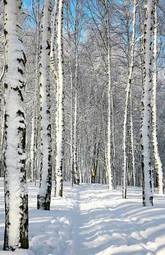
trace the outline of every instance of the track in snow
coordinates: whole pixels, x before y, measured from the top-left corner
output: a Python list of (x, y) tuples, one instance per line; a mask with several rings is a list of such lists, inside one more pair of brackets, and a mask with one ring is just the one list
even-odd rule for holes
[[(73, 188), (69, 185), (65, 183), (64, 198), (52, 198), (52, 202), (51, 211), (46, 211), (36, 210), (36, 195), (38, 188), (31, 184), (29, 185), (30, 223), (30, 251), (18, 253), (17, 251), (11, 254), (30, 255), (165, 255), (165, 200), (164, 196), (155, 198), (155, 204), (154, 208), (144, 208), (141, 204), (141, 192), (135, 189), (131, 189), (127, 200), (121, 200), (121, 191), (108, 192), (107, 187), (103, 185), (90, 185), (84, 184)], [(1, 187), (0, 198), (0, 241), (1, 247), (3, 242), (4, 218), (3, 192)], [(0, 255), (5, 253), (0, 250)]]

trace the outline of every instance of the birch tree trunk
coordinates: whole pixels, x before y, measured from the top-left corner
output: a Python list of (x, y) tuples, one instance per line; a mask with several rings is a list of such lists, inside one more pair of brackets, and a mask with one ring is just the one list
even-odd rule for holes
[(157, 25), (158, 27), (157, 18), (157, 0), (153, 0), (154, 2), (154, 18), (153, 41), (154, 44), (153, 49), (153, 78), (152, 97), (152, 134), (153, 146), (154, 164), (154, 168), (157, 174), (158, 182), (158, 192), (159, 194), (163, 194), (163, 173), (161, 160), (159, 154), (157, 136), (157, 102), (156, 98), (157, 92), (156, 94), (157, 82)]
[(4, 2), (5, 13), (4, 18), (5, 51), (6, 72), (4, 84), (5, 92), (5, 126), (4, 149), (4, 158), (5, 178), (4, 182), (5, 198), (5, 225), (4, 246), (4, 250), (14, 250), (17, 248), (23, 248), (27, 249), (29, 245), (28, 242), (28, 196), (26, 188), (26, 176), (25, 165), (26, 157), (25, 153), (26, 143), (25, 145), (26, 137), (26, 131), (25, 114), (23, 109), (24, 101), (23, 91), (25, 87), (24, 70), (26, 62), (26, 57), (24, 51), (23, 42), (19, 36), (21, 33), (21, 27), (18, 22), (21, 9), (21, 0), (9, 0)]
[(71, 173), (72, 187), (74, 183), (74, 173), (73, 158), (73, 77), (72, 72), (71, 63), (69, 63), (70, 71), (70, 82), (71, 98), (70, 114), (70, 165)]
[(50, 10), (51, 12), (50, 5), (50, 0), (45, 0), (44, 7), (43, 15), (42, 19), (41, 32), (42, 40), (41, 38), (40, 72), (40, 76), (39, 80), (40, 84), (40, 108), (41, 130), (41, 153), (40, 176), (40, 182), (39, 193), (37, 197), (37, 208), (40, 209), (49, 210), (50, 208), (51, 195), (52, 179), (52, 163), (51, 156), (52, 152), (51, 139), (51, 127), (50, 104), (50, 79), (49, 75), (50, 69), (50, 61), (49, 57), (50, 53)]
[(106, 1), (107, 20), (107, 51), (108, 70), (108, 114), (107, 133), (107, 164), (108, 182), (108, 186), (109, 190), (112, 190), (113, 186), (112, 173), (112, 122), (111, 124), (112, 116), (111, 105), (112, 93), (111, 74), (111, 54), (110, 35), (110, 24), (109, 7), (107, 1), (107, 0)]
[(131, 89), (130, 98), (130, 131), (131, 135), (130, 133), (131, 139), (130, 137), (131, 141), (131, 150), (132, 162), (131, 162), (132, 167), (131, 171), (132, 169), (132, 180), (133, 186), (136, 186), (136, 176), (135, 161), (134, 145), (134, 132), (133, 117), (133, 104), (132, 91)]
[(136, 16), (136, 0), (134, 0), (133, 3), (133, 9), (132, 28), (132, 36), (131, 40), (129, 62), (128, 73), (128, 77), (126, 91), (125, 108), (124, 119), (124, 123), (123, 142), (124, 161), (123, 168), (122, 187), (122, 197), (125, 198), (127, 197), (127, 178), (128, 171), (127, 173), (128, 161), (128, 157), (127, 147), (128, 140), (127, 142), (128, 129), (131, 130), (128, 128), (129, 122), (130, 124), (130, 119), (128, 119), (128, 116), (131, 116), (130, 107), (130, 100), (132, 100), (130, 97), (131, 93), (132, 79), (134, 63), (134, 59), (135, 37)]
[(73, 180), (74, 178), (74, 184), (75, 184), (79, 185), (80, 179), (78, 169), (77, 154), (77, 149), (78, 151), (77, 144), (77, 103), (78, 105), (77, 99), (78, 95), (77, 94), (77, 88), (75, 92), (74, 107), (74, 129), (73, 127), (74, 134), (73, 141), (74, 139), (73, 146), (73, 171), (74, 175)]
[(34, 126), (35, 122), (35, 118), (33, 115), (32, 119), (31, 130), (31, 140), (30, 155), (30, 181), (33, 182), (34, 180), (34, 161), (35, 163), (34, 159), (35, 151), (35, 146), (34, 148), (35, 143), (34, 140), (35, 142), (35, 138), (34, 131), (35, 131)]
[(112, 125), (111, 124), (112, 128), (112, 133), (111, 131), (112, 135), (112, 161), (113, 177), (113, 185), (115, 189), (117, 185), (117, 175), (116, 160), (116, 147), (115, 140), (116, 142), (115, 129), (115, 114), (114, 99), (114, 94), (112, 89), (111, 91), (111, 107)]
[[(2, 85), (0, 91), (0, 177), (3, 177), (4, 176), (4, 172), (3, 155), (3, 151), (4, 135), (4, 109), (5, 111), (4, 106), (4, 89)], [(0, 82), (1, 84), (4, 75), (5, 69), (5, 65), (2, 72), (2, 73), (0, 77)]]
[[(35, 92), (34, 105), (33, 119), (33, 123), (32, 127), (33, 139), (30, 141), (32, 142), (31, 147), (31, 156), (33, 157), (31, 160), (31, 173), (33, 177), (33, 182), (34, 180), (36, 184), (36, 181), (39, 173), (38, 172), (39, 168), (40, 170), (40, 159), (41, 155), (40, 138), (41, 140), (40, 133), (40, 93), (39, 74), (39, 57), (40, 51), (39, 53), (40, 43), (40, 5), (39, 1), (37, 1), (36, 6), (36, 15), (35, 13), (36, 20), (36, 57), (35, 61), (36, 73)], [(33, 9), (35, 9), (35, 5), (33, 0)]]
[(63, 25), (63, 0), (58, 0), (57, 15), (57, 36), (56, 40), (57, 48), (57, 85), (56, 114), (56, 185), (55, 190), (56, 196), (63, 196), (63, 163), (64, 143), (64, 129), (63, 124), (64, 126), (63, 105), (64, 96), (63, 85), (63, 43), (62, 39)]
[[(58, 94), (57, 87), (57, 65), (58, 67), (57, 58), (57, 42), (56, 44), (57, 38), (57, 32), (58, 16), (59, 2), (60, 1), (56, 0), (54, 4), (54, 6), (51, 17), (51, 36), (50, 62), (50, 66), (52, 78), (53, 82), (52, 91), (54, 95), (55, 101), (55, 109), (51, 111), (52, 113), (52, 157), (53, 155), (53, 158), (56, 153), (56, 143), (57, 127), (57, 123), (58, 119), (57, 114), (57, 108), (58, 102), (57, 104), (58, 99), (57, 92)], [(52, 169), (55, 182), (54, 196), (56, 196), (56, 160), (53, 160), (52, 163)]]
[(142, 108), (143, 106), (142, 113), (142, 128), (141, 139), (142, 159), (142, 163), (143, 185), (143, 205), (146, 206), (153, 205), (153, 174), (151, 164), (151, 141), (152, 137), (151, 130), (151, 118), (152, 120), (151, 111), (152, 111), (151, 107), (152, 87), (153, 77), (152, 71), (153, 71), (152, 67), (153, 63), (153, 43), (152, 39), (153, 23), (153, 0), (146, 0), (145, 3), (145, 10), (144, 33), (144, 37), (143, 41), (144, 47), (144, 80), (143, 93)]
[(75, 62), (75, 70), (74, 85), (74, 89), (72, 95), (72, 97), (74, 93), (74, 115), (73, 120), (73, 183), (79, 185), (80, 179), (78, 165), (78, 148), (77, 139), (78, 141), (77, 132), (77, 125), (78, 107), (78, 95), (79, 77), (79, 58), (78, 54), (79, 50), (79, 24), (80, 6), (80, 1), (78, 0), (76, 0), (75, 4), (75, 8), (74, 27), (74, 44), (75, 50), (74, 54)]

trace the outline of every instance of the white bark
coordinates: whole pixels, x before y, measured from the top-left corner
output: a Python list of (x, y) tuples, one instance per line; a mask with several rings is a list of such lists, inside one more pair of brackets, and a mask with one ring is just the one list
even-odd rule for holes
[(30, 172), (30, 178), (33, 183), (34, 179), (34, 164), (33, 166), (34, 162), (34, 154), (35, 156), (34, 151), (35, 150), (34, 146), (35, 142), (34, 144), (35, 135), (34, 137), (34, 129), (35, 131), (34, 126), (35, 117), (33, 116), (32, 120), (31, 131), (31, 140), (30, 155), (30, 163), (31, 161), (30, 165), (30, 169), (31, 167)]
[(112, 177), (112, 149), (111, 151), (112, 145), (112, 126), (111, 119), (112, 121), (111, 114), (112, 114), (111, 109), (112, 90), (111, 77), (111, 54), (110, 35), (110, 24), (109, 9), (107, 1), (106, 2), (107, 20), (107, 51), (108, 71), (108, 94), (108, 113), (107, 132), (107, 164), (108, 182), (108, 186), (109, 190), (112, 190), (113, 186)]
[(77, 93), (77, 89), (75, 92), (74, 112), (74, 125), (73, 130), (74, 136), (73, 151), (73, 158), (74, 170), (73, 168), (74, 174), (74, 184), (79, 184), (80, 179), (79, 178), (78, 166), (77, 157), (77, 149), (78, 151), (77, 144), (77, 104), (78, 104), (77, 100), (78, 96)]
[(62, 39), (63, 23), (63, 0), (58, 0), (58, 5), (57, 26), (57, 37), (56, 41), (57, 45), (57, 66), (58, 64), (57, 71), (57, 85), (56, 114), (56, 196), (63, 196), (63, 157), (64, 143), (63, 138), (64, 140), (63, 131), (63, 127), (64, 123), (63, 116), (63, 93), (64, 95), (63, 86), (63, 43)]
[(54, 6), (51, 18), (51, 32), (50, 49), (50, 64), (51, 70), (53, 74), (53, 78), (55, 83), (56, 83), (57, 76), (56, 71), (56, 55), (55, 51), (57, 50), (56, 42), (57, 30), (57, 22), (58, 8), (59, 2), (60, 1), (56, 0), (54, 4)]
[(70, 71), (70, 83), (71, 95), (71, 99), (70, 114), (70, 167), (71, 171), (72, 187), (74, 183), (74, 176), (73, 161), (73, 78), (72, 74), (71, 63), (69, 63)]
[(146, 0), (145, 5), (145, 10), (144, 33), (144, 75), (143, 98), (143, 109), (142, 114), (143, 112), (142, 121), (142, 138), (141, 142), (142, 150), (142, 162), (143, 184), (143, 205), (146, 206), (153, 205), (153, 176), (151, 164), (151, 103), (152, 77), (153, 79), (152, 75), (153, 53), (152, 55), (153, 45), (152, 39), (153, 19), (152, 15), (153, 7), (153, 0)]
[(42, 37), (41, 42), (40, 70), (40, 76), (39, 80), (40, 84), (40, 100), (41, 132), (41, 153), (40, 176), (40, 184), (37, 205), (38, 209), (42, 209), (49, 210), (50, 208), (51, 193), (52, 177), (51, 146), (51, 128), (50, 105), (50, 79), (49, 74), (50, 70), (49, 65), (50, 61), (49, 57), (50, 51), (50, 0), (45, 0), (44, 7), (43, 17), (41, 26), (42, 30), (41, 33)]
[(21, 30), (20, 24), (18, 23), (21, 7), (21, 1), (17, 0), (9, 0), (4, 2), (5, 11), (4, 20), (5, 48), (5, 55), (6, 71), (4, 83), (5, 93), (5, 126), (4, 151), (5, 183), (4, 181), (5, 193), (5, 227), (4, 246), (4, 250), (14, 250), (17, 248), (28, 248), (28, 196), (26, 186), (26, 173), (25, 169), (26, 153), (25, 155), (26, 131), (25, 114), (23, 109), (24, 103), (24, 99), (23, 94), (25, 85), (24, 72), (26, 62), (26, 58), (22, 41), (19, 37)]
[(133, 182), (133, 186), (136, 186), (136, 173), (135, 164), (135, 160), (134, 145), (134, 137), (133, 122), (133, 112), (132, 97), (132, 93), (130, 93), (130, 124), (131, 140), (131, 145), (132, 161), (132, 168)]
[(158, 192), (159, 194), (163, 194), (163, 176), (162, 163), (159, 154), (158, 146), (157, 133), (157, 98), (156, 100), (157, 95), (156, 91), (157, 87), (157, 25), (158, 27), (157, 18), (157, 0), (153, 0), (154, 2), (154, 24), (153, 37), (154, 42), (153, 53), (153, 78), (152, 97), (152, 137), (153, 143), (154, 161), (154, 167), (158, 176)]
[(127, 166), (128, 162), (127, 155), (127, 135), (128, 129), (127, 131), (128, 125), (128, 109), (130, 100), (130, 96), (132, 83), (132, 79), (134, 63), (134, 57), (135, 39), (135, 35), (136, 17), (136, 4), (137, 4), (136, 0), (134, 0), (133, 3), (133, 9), (132, 28), (132, 35), (130, 49), (130, 58), (129, 63), (128, 78), (126, 90), (125, 109), (124, 116), (124, 120), (123, 139), (123, 146), (124, 160), (123, 169), (122, 188), (122, 197), (125, 198), (127, 197)]
[[(3, 157), (3, 150), (4, 134), (4, 116), (5, 112), (3, 111), (5, 111), (4, 106), (4, 95), (3, 97), (4, 92), (4, 88), (1, 88), (0, 93), (0, 176), (1, 178), (4, 174)], [(5, 67), (4, 65), (3, 70), (0, 77), (0, 81), (1, 83), (4, 76), (5, 72)]]
[[(32, 132), (34, 133), (33, 145), (31, 145), (31, 149), (33, 150), (33, 161), (31, 161), (31, 173), (33, 170), (33, 178), (36, 184), (37, 177), (39, 176), (39, 172), (41, 159), (41, 148), (40, 144), (41, 140), (40, 131), (40, 97), (40, 93), (39, 74), (39, 68), (40, 40), (40, 24), (41, 20), (40, 19), (39, 2), (37, 2), (36, 5), (36, 56), (35, 63), (36, 73), (35, 92), (35, 96), (33, 104), (34, 104), (34, 111), (33, 113), (34, 123)], [(34, 1), (33, 3), (33, 9), (34, 7)]]

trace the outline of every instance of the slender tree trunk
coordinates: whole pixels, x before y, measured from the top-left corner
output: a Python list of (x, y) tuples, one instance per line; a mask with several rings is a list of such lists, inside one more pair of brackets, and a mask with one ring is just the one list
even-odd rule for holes
[(34, 180), (34, 175), (35, 177), (34, 172), (34, 161), (35, 163), (34, 158), (35, 153), (34, 142), (35, 138), (34, 133), (34, 123), (35, 125), (34, 120), (35, 119), (33, 115), (31, 127), (31, 140), (30, 155), (30, 179), (32, 183)]
[(136, 186), (136, 176), (135, 161), (134, 145), (134, 132), (133, 117), (133, 104), (132, 99), (133, 101), (132, 96), (132, 90), (131, 88), (130, 99), (130, 131), (131, 135), (130, 133), (131, 138), (130, 136), (131, 142), (131, 147), (132, 163), (132, 180), (133, 186)]
[(78, 0), (76, 0), (75, 7), (75, 11), (74, 30), (74, 34), (75, 32), (74, 38), (75, 56), (74, 54), (75, 60), (75, 68), (74, 87), (74, 109), (73, 128), (73, 182), (78, 185), (80, 181), (78, 166), (78, 153), (77, 134), (77, 124), (78, 106), (78, 94), (79, 76), (79, 61), (78, 57), (79, 45), (79, 22), (78, 17), (80, 9), (79, 10), (79, 5), (80, 1)]
[(71, 88), (70, 86), (71, 92), (71, 100), (70, 115), (70, 163), (71, 175), (72, 185), (73, 187), (74, 181), (74, 174), (73, 159), (73, 78), (71, 66), (71, 63), (69, 63), (70, 71), (70, 84)]
[(159, 194), (163, 194), (163, 173), (161, 160), (159, 154), (157, 136), (157, 102), (156, 98), (157, 92), (156, 94), (157, 82), (157, 25), (158, 27), (157, 18), (157, 0), (153, 0), (154, 2), (154, 20), (153, 41), (154, 44), (153, 49), (153, 78), (152, 97), (152, 134), (153, 146), (154, 164), (154, 168), (157, 174), (158, 180), (158, 192)]
[(127, 197), (127, 182), (128, 174), (127, 170), (128, 162), (128, 156), (127, 145), (128, 141), (127, 140), (128, 130), (128, 126), (130, 121), (128, 118), (129, 114), (132, 114), (128, 111), (130, 111), (130, 97), (132, 82), (133, 69), (134, 65), (134, 61), (135, 35), (136, 17), (136, 0), (134, 0), (133, 5), (133, 10), (132, 29), (132, 36), (131, 40), (129, 61), (128, 78), (126, 90), (125, 108), (124, 119), (124, 123), (123, 142), (124, 161), (123, 168), (122, 187), (122, 197), (125, 198)]
[[(55, 99), (56, 97), (56, 101), (55, 103), (57, 108), (58, 103), (58, 99), (57, 92), (58, 94), (57, 85), (57, 65), (58, 67), (57, 58), (57, 42), (56, 44), (57, 36), (57, 30), (58, 18), (59, 0), (55, 1), (54, 6), (52, 13), (51, 20), (51, 40), (50, 59), (50, 67), (54, 86), (52, 87), (54, 96)], [(53, 158), (56, 153), (56, 144), (57, 126), (57, 119), (58, 121), (57, 113), (57, 109), (55, 109), (52, 114), (52, 157), (53, 155)], [(52, 166), (55, 183), (54, 196), (56, 196), (56, 162), (54, 159), (52, 162)]]
[(64, 126), (63, 105), (64, 96), (63, 85), (63, 43), (62, 39), (63, 27), (63, 0), (57, 0), (59, 1), (57, 14), (57, 37), (56, 41), (57, 45), (57, 65), (58, 63), (57, 72), (57, 96), (56, 105), (57, 103), (56, 110), (56, 185), (55, 190), (56, 196), (63, 196), (63, 163), (64, 143), (64, 129), (63, 124)]
[(111, 74), (111, 54), (110, 35), (110, 21), (109, 8), (107, 0), (106, 1), (107, 20), (107, 58), (108, 64), (107, 68), (108, 76), (108, 113), (107, 132), (107, 164), (108, 182), (108, 186), (109, 190), (112, 190), (113, 188), (112, 168), (112, 114), (111, 105), (112, 93)]
[(25, 165), (26, 157), (25, 153), (26, 143), (26, 131), (25, 114), (23, 109), (24, 101), (23, 93), (25, 86), (24, 71), (26, 62), (26, 58), (22, 41), (19, 37), (21, 33), (21, 27), (18, 22), (21, 9), (21, 1), (15, 0), (4, 1), (5, 14), (4, 17), (5, 53), (6, 63), (6, 72), (4, 84), (5, 92), (5, 126), (4, 149), (4, 156), (5, 178), (4, 182), (5, 196), (5, 225), (4, 246), (4, 250), (14, 250), (17, 248), (23, 248), (27, 249), (29, 245), (28, 242), (28, 196), (26, 188), (26, 176)]
[[(113, 168), (112, 166), (113, 174), (113, 183), (114, 189), (117, 185), (117, 173), (116, 169), (117, 171), (116, 164), (116, 147), (115, 140), (116, 142), (115, 131), (115, 114), (114, 99), (114, 93), (112, 92), (111, 95), (111, 108), (112, 124), (112, 133), (111, 131), (112, 139), (112, 164)], [(111, 90), (112, 91), (112, 88)]]
[(40, 164), (41, 151), (40, 142), (41, 137), (40, 134), (40, 93), (39, 74), (39, 57), (40, 51), (39, 53), (40, 43), (40, 27), (39, 8), (39, 1), (37, 1), (36, 14), (36, 61), (35, 59), (36, 73), (35, 91), (34, 108), (34, 114), (33, 112), (34, 123), (32, 132), (34, 133), (33, 139), (31, 147), (33, 151), (33, 161), (31, 161), (31, 172), (33, 172), (33, 180), (36, 183), (37, 178), (39, 174)]
[[(3, 93), (4, 95), (4, 88), (1, 88), (0, 95), (0, 177), (3, 177), (4, 176), (4, 172), (3, 155), (3, 151), (4, 135), (4, 113), (5, 109), (4, 100)], [(0, 82), (2, 82), (2, 79), (4, 75), (5, 69), (5, 67), (4, 67), (0, 78)]]
[(144, 37), (143, 41), (144, 47), (144, 80), (143, 93), (142, 108), (143, 106), (142, 113), (143, 113), (142, 120), (142, 131), (141, 138), (142, 158), (142, 162), (143, 184), (143, 205), (146, 206), (153, 205), (153, 174), (151, 164), (151, 138), (152, 140), (151, 133), (151, 122), (152, 118), (151, 113), (152, 115), (151, 103), (152, 91), (153, 73), (152, 75), (153, 69), (152, 70), (153, 60), (153, 43), (152, 39), (153, 23), (153, 0), (146, 0), (145, 3), (145, 10), (144, 33)]
[(39, 80), (40, 84), (40, 114), (41, 124), (40, 122), (41, 128), (41, 153), (40, 176), (40, 182), (39, 193), (37, 197), (37, 208), (40, 209), (49, 210), (50, 208), (51, 195), (52, 179), (52, 163), (51, 156), (52, 152), (51, 137), (51, 127), (50, 104), (50, 79), (49, 75), (50, 69), (50, 58), (49, 60), (50, 51), (50, 4), (49, 0), (45, 0), (42, 21), (42, 28), (41, 32), (42, 40), (41, 38), (40, 72), (40, 76)]
[(74, 131), (74, 136), (73, 151), (73, 158), (74, 170), (73, 168), (74, 176), (74, 184), (75, 184), (79, 185), (80, 179), (78, 169), (77, 154), (77, 149), (78, 151), (77, 144), (77, 103), (78, 105), (77, 99), (78, 95), (77, 94), (77, 88), (75, 92), (74, 107), (74, 129), (73, 127)]

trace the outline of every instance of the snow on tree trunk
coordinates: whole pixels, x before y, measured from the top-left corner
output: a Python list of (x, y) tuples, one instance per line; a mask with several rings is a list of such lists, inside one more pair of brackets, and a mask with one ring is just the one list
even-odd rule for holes
[(23, 248), (27, 249), (29, 245), (28, 242), (28, 196), (26, 188), (26, 176), (25, 165), (26, 157), (25, 153), (26, 141), (26, 131), (25, 114), (23, 109), (24, 101), (23, 93), (25, 85), (24, 70), (26, 62), (26, 58), (22, 41), (19, 37), (21, 33), (21, 28), (18, 22), (21, 9), (21, 0), (9, 0), (4, 2), (5, 11), (4, 20), (5, 48), (6, 71), (4, 84), (5, 92), (5, 126), (4, 149), (4, 159), (5, 177), (4, 181), (5, 199), (5, 225), (4, 246), (4, 250), (14, 250), (17, 248)]
[(79, 185), (80, 179), (78, 169), (77, 154), (77, 148), (78, 150), (77, 145), (77, 102), (78, 104), (77, 99), (78, 95), (77, 94), (77, 89), (75, 92), (74, 112), (74, 136), (73, 151), (73, 164), (74, 164), (73, 168), (74, 180), (74, 184), (75, 184)]
[(163, 173), (161, 160), (159, 154), (158, 148), (157, 133), (157, 109), (156, 102), (157, 102), (156, 98), (157, 92), (156, 94), (157, 82), (157, 25), (158, 27), (157, 20), (157, 0), (154, 0), (154, 22), (153, 37), (154, 41), (153, 52), (153, 78), (152, 97), (152, 134), (153, 146), (154, 164), (154, 168), (158, 176), (158, 192), (159, 194), (163, 194)]
[[(132, 115), (130, 107), (130, 102), (131, 100), (130, 95), (131, 93), (132, 79), (134, 64), (134, 60), (135, 36), (136, 16), (136, 0), (134, 0), (133, 3), (133, 9), (132, 28), (132, 36), (131, 40), (129, 61), (128, 74), (128, 78), (126, 90), (125, 109), (124, 116), (123, 143), (124, 162), (123, 167), (122, 186), (122, 197), (125, 198), (127, 197), (127, 180), (128, 174), (127, 170), (128, 164), (129, 163), (128, 160), (127, 143), (128, 143), (127, 139), (129, 126), (130, 118), (127, 117)], [(133, 127), (130, 133), (133, 132)]]
[(55, 1), (54, 7), (52, 12), (51, 19), (51, 38), (50, 45), (51, 43), (50, 57), (51, 71), (55, 72), (54, 71), (55, 65), (55, 47), (56, 49), (55, 45), (56, 33), (57, 32), (56, 29), (56, 24), (57, 26), (56, 22), (57, 16), (56, 18), (57, 14), (58, 4), (59, 4), (58, 1), (59, 0)]
[(79, 77), (79, 57), (78, 53), (79, 49), (79, 38), (78, 40), (79, 34), (79, 20), (78, 16), (80, 11), (80, 5), (79, 7), (80, 1), (78, 0), (76, 0), (75, 4), (75, 8), (74, 27), (74, 47), (75, 53), (74, 51), (75, 65), (74, 86), (74, 109), (73, 128), (73, 183), (78, 185), (80, 181), (80, 179), (78, 167), (78, 153), (77, 134), (77, 128), (78, 102), (78, 95)]
[(134, 133), (133, 118), (133, 107), (132, 96), (132, 92), (131, 90), (130, 97), (130, 130), (131, 136), (130, 134), (131, 138), (131, 149), (132, 163), (131, 161), (132, 165), (132, 172), (133, 186), (137, 185), (136, 184), (136, 176), (135, 161), (134, 146)]
[(111, 93), (111, 113), (112, 119), (111, 123), (112, 121), (111, 127), (112, 125), (112, 133), (111, 131), (112, 139), (112, 162), (113, 178), (113, 183), (114, 189), (117, 185), (117, 175), (116, 160), (116, 148), (115, 139), (116, 141), (115, 132), (115, 115), (114, 100), (114, 94), (112, 90)]
[(34, 130), (35, 132), (34, 126), (35, 122), (34, 124), (35, 119), (33, 115), (31, 127), (31, 141), (30, 156), (30, 179), (33, 183), (34, 179), (34, 158), (35, 150), (34, 143), (35, 145), (34, 139), (35, 141)]
[(59, 1), (57, 9), (57, 33), (56, 37), (57, 51), (57, 66), (58, 64), (57, 71), (57, 89), (56, 110), (56, 186), (55, 188), (56, 196), (63, 196), (63, 162), (64, 142), (64, 129), (63, 124), (64, 126), (63, 113), (63, 102), (64, 98), (63, 97), (64, 92), (63, 91), (63, 43), (62, 39), (63, 23), (63, 0), (57, 0)]
[(108, 80), (108, 113), (107, 132), (107, 164), (108, 182), (108, 186), (109, 190), (112, 190), (113, 186), (112, 175), (112, 139), (111, 129), (112, 131), (111, 122), (111, 108), (112, 90), (111, 85), (112, 87), (111, 80), (111, 54), (110, 35), (110, 20), (109, 9), (107, 1), (106, 2), (107, 20), (107, 52), (108, 50), (107, 58), (108, 64), (107, 68)]
[[(4, 176), (4, 172), (3, 159), (3, 150), (4, 134), (4, 109), (5, 111), (4, 106), (4, 97), (3, 99), (4, 89), (2, 88), (0, 88), (0, 177)], [(4, 75), (5, 67), (4, 67), (0, 78), (0, 82), (1, 82)]]
[(71, 65), (70, 60), (69, 62), (70, 78), (70, 82), (71, 98), (70, 114), (70, 167), (71, 173), (72, 187), (74, 183), (74, 175), (73, 160), (73, 77)]
[(34, 104), (33, 117), (34, 118), (33, 121), (34, 121), (32, 129), (33, 134), (33, 140), (31, 140), (32, 144), (31, 145), (31, 149), (33, 150), (32, 155), (33, 153), (33, 161), (31, 161), (31, 174), (33, 171), (33, 180), (36, 183), (37, 178), (39, 174), (38, 172), (40, 168), (40, 158), (41, 154), (40, 147), (40, 94), (39, 75), (39, 57), (40, 51), (39, 53), (40, 43), (40, 19), (39, 2), (37, 2), (36, 5), (36, 56), (35, 61), (36, 73), (35, 92), (35, 96), (33, 104)]
[(144, 37), (143, 42), (144, 46), (144, 78), (143, 93), (142, 108), (143, 106), (142, 113), (142, 132), (141, 137), (142, 159), (142, 163), (143, 185), (143, 205), (146, 206), (153, 205), (153, 174), (151, 164), (151, 123), (152, 116), (151, 115), (151, 100), (153, 76), (152, 71), (153, 71), (152, 67), (153, 63), (153, 43), (152, 39), (153, 23), (153, 0), (146, 0), (145, 3), (145, 10), (144, 33)]
[(42, 36), (41, 42), (40, 69), (40, 76), (39, 80), (40, 84), (40, 102), (41, 134), (41, 153), (40, 176), (40, 182), (39, 193), (37, 197), (37, 208), (40, 209), (49, 210), (50, 208), (51, 197), (52, 175), (52, 166), (51, 155), (52, 151), (51, 142), (51, 127), (50, 104), (50, 79), (49, 75), (50, 67), (49, 69), (50, 39), (50, 13), (51, 9), (49, 0), (45, 0), (41, 28), (41, 38)]

